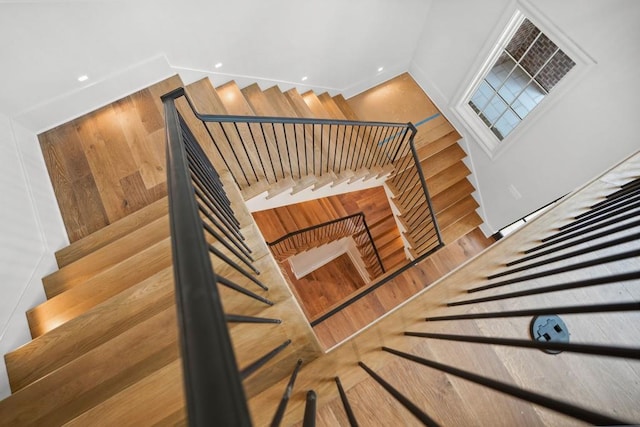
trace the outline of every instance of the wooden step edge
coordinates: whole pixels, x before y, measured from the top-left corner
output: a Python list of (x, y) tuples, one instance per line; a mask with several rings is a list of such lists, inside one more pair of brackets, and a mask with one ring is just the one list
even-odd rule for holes
[(105, 270), (144, 250), (148, 247), (170, 236), (169, 216), (165, 215), (147, 224), (77, 260), (64, 266), (59, 270), (44, 277), (42, 281), (46, 297), (49, 299), (87, 280)]
[(5, 355), (5, 361), (12, 393), (17, 391), (85, 353), (109, 340), (128, 329), (174, 304), (173, 285), (173, 267), (168, 267), (134, 286), (97, 305), (88, 311)]
[(277, 182), (273, 184), (269, 187), (268, 194), (266, 198), (270, 199), (280, 194), (292, 189), (297, 183), (290, 177), (286, 177), (283, 179), (281, 179)]
[(449, 226), (441, 231), (442, 237), (445, 244), (450, 244), (454, 242), (459, 238), (465, 235), (481, 225), (483, 222), (480, 216), (474, 211)]
[(380, 250), (378, 251), (380, 256), (383, 260), (386, 258), (391, 257), (395, 254), (400, 251), (404, 251), (404, 245), (402, 241), (400, 241), (400, 244), (395, 243), (397, 244), (394, 246), (389, 246), (384, 250)]
[(416, 148), (419, 160), (422, 161), (436, 154), (452, 145), (457, 144), (460, 139), (463, 139), (457, 131), (453, 130), (453, 131), (436, 140), (422, 145)]
[(375, 221), (371, 222), (367, 222), (368, 227), (372, 234), (373, 235), (377, 234), (377, 233), (373, 231), (373, 230), (381, 225), (385, 222), (392, 220), (393, 222), (393, 215), (394, 214), (390, 213), (389, 214), (381, 217)]
[(333, 183), (337, 178), (337, 177), (333, 171), (329, 171), (329, 172), (322, 173), (324, 174), (316, 179), (318, 179), (314, 185), (312, 189), (312, 191), (316, 191), (324, 187)]
[(72, 243), (68, 246), (55, 252), (55, 256), (59, 267), (61, 268), (99, 249), (141, 227), (159, 218), (168, 214), (168, 199), (166, 196), (141, 209), (83, 238)]
[(291, 196), (305, 190), (313, 186), (318, 182), (318, 178), (314, 175), (308, 175), (296, 180), (296, 185), (292, 189)]
[(346, 116), (344, 115), (342, 111), (334, 101), (332, 97), (326, 92), (325, 92), (317, 96), (319, 100), (325, 109), (330, 114), (333, 119), (342, 120), (347, 120)]
[(348, 181), (349, 185), (357, 181), (362, 180), (370, 174), (370, 173), (368, 168), (360, 167), (362, 168), (360, 168), (356, 170), (352, 170), (353, 174), (353, 175)]
[(468, 213), (476, 211), (479, 207), (478, 203), (472, 195), (469, 195), (453, 204), (446, 209), (437, 214), (436, 217), (442, 228), (445, 228), (459, 219), (467, 215)]
[(346, 100), (343, 95), (339, 94), (335, 96), (334, 95), (333, 99), (335, 103), (340, 109), (345, 117), (349, 120), (354, 121), (360, 121), (357, 115), (353, 110)]
[(350, 182), (351, 180), (354, 176), (355, 175), (353, 171), (349, 169), (341, 171), (338, 175), (337, 173), (336, 178), (331, 185), (332, 188), (346, 182)]
[(33, 383), (0, 402), (0, 412), (7, 415), (9, 424), (14, 424), (19, 420), (21, 425), (27, 424), (56, 425), (62, 424), (166, 365), (179, 357), (176, 314), (174, 306), (169, 308), (127, 330), (113, 339), (87, 352), (80, 357), (50, 373), (40, 380)]
[(316, 118), (327, 119), (332, 119), (331, 115), (322, 104), (322, 103), (318, 97), (314, 92), (310, 90), (300, 95)]
[(67, 291), (27, 311), (27, 318), (32, 337), (34, 338), (43, 334), (74, 318), (115, 295), (146, 279), (161, 270), (171, 265), (171, 240), (167, 238), (117, 265), (104, 271), (88, 280), (75, 286)]
[(242, 199), (245, 201), (248, 201), (254, 198), (262, 195), (268, 192), (271, 186), (266, 180), (261, 180), (241, 190)]
[(407, 258), (405, 248), (403, 250), (394, 252), (391, 256), (385, 258), (383, 261), (386, 270), (385, 275), (390, 275), (399, 268), (405, 266), (409, 261)]
[(458, 165), (453, 165), (455, 166), (444, 171), (447, 172), (439, 174), (427, 181), (427, 186), (431, 200), (435, 199), (438, 195), (444, 194), (452, 187), (444, 182), (456, 183), (468, 177), (472, 172), (466, 167), (456, 170), (449, 176), (449, 169), (453, 170), (458, 168)]
[[(105, 425), (116, 425), (121, 424), (125, 413), (127, 425), (186, 425), (186, 403), (184, 393), (182, 364), (180, 360), (175, 360), (155, 372), (75, 417), (64, 425), (68, 426), (83, 427), (94, 424), (96, 419)], [(164, 423), (168, 419), (168, 423)]]
[(475, 192), (476, 190), (468, 179), (465, 177), (452, 184), (445, 192), (441, 192), (439, 196), (432, 198), (432, 205), (436, 214), (436, 215), (468, 196)]

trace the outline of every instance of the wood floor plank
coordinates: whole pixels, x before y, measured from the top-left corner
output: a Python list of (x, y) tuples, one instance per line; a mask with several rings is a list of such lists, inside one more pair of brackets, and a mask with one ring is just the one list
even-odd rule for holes
[(45, 159), (69, 237), (72, 242), (86, 236), (166, 195), (166, 175), (164, 169), (164, 128), (160, 95), (182, 85), (179, 77), (174, 76), (117, 101), (112, 104), (43, 133), (39, 136)]
[(101, 200), (86, 157), (81, 148), (77, 135), (71, 126), (63, 126), (39, 135), (40, 143), (51, 181), (54, 189), (69, 238), (72, 242), (108, 224), (108, 218)]
[(137, 95), (135, 94), (112, 103), (116, 112), (134, 161), (138, 166), (138, 171), (142, 176), (146, 189), (166, 181), (165, 162), (165, 154), (163, 150), (165, 134), (163, 128), (147, 134), (146, 128), (136, 110), (136, 105), (133, 98)]

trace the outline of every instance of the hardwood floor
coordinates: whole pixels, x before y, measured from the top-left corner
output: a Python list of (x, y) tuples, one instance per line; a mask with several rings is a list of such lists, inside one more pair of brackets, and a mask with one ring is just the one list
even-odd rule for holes
[(314, 327), (314, 331), (323, 347), (331, 348), (357, 332), (450, 272), (488, 247), (495, 241), (491, 238), (486, 238), (478, 228), (439, 250), (439, 251), (393, 280), (385, 284), (351, 305)]
[(281, 268), (286, 274), (294, 294), (298, 299), (307, 318), (311, 321), (330, 306), (354, 293), (354, 292), (366, 285), (364, 281), (347, 254), (343, 254), (330, 262), (299, 279), (296, 278), (287, 261), (280, 263)]
[(166, 196), (166, 181), (164, 143), (165, 138), (163, 112), (160, 96), (182, 85), (180, 78), (176, 76), (126, 97), (96, 111), (40, 134), (39, 138), (41, 147), (70, 241), (76, 241)]

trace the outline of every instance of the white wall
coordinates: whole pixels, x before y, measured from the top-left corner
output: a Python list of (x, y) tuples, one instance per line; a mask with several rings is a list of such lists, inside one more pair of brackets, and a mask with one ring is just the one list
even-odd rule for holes
[[(602, 1), (596, 0), (542, 0), (526, 3), (524, 7), (538, 11), (595, 61), (583, 77), (564, 94), (516, 140), (494, 159), (489, 158), (452, 112), (452, 107), (460, 100), (461, 90), (468, 86), (517, 6), (516, 2), (505, 0), (433, 1), (410, 69), (411, 73), (463, 135), (474, 169), (486, 223), (493, 232), (577, 187), (640, 148), (640, 81), (637, 76), (640, 62), (640, 2), (629, 0)], [(507, 189), (512, 184), (523, 197), (516, 200)]]
[[(188, 81), (205, 76), (212, 77), (216, 85), (237, 77), (241, 84), (258, 81), (265, 85), (280, 84), (285, 88), (296, 86), (303, 90), (311, 89), (354, 94), (408, 69), (430, 3), (423, 0), (349, 0), (276, 0), (265, 2), (253, 0), (222, 0), (42, 1), (31, 2), (4, 0), (0, 2), (0, 39), (12, 42), (0, 44), (0, 76), (5, 84), (0, 94), (0, 111), (38, 132), (63, 121), (60, 116), (63, 111), (71, 115), (90, 110), (104, 103), (106, 88), (112, 98), (125, 95), (142, 81), (151, 84), (164, 74), (166, 66), (154, 58), (162, 57)], [(84, 73), (91, 78), (82, 84), (76, 78)], [(110, 80), (118, 81), (113, 87), (103, 84)], [(142, 64), (142, 70), (130, 70), (137, 64)], [(224, 64), (222, 68), (213, 67), (218, 61)], [(90, 88), (97, 83), (103, 87)]]
[[(0, 354), (5, 354), (30, 340), (25, 312), (45, 300), (41, 277), (57, 269), (52, 251), (63, 246), (67, 243), (64, 231), (39, 149), (35, 135), (14, 123), (4, 115), (0, 116), (0, 207)], [(0, 367), (0, 399), (10, 394), (3, 358)]]

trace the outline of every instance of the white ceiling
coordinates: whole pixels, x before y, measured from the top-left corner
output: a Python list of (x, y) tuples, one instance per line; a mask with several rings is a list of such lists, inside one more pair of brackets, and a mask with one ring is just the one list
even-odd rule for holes
[[(307, 86), (337, 91), (345, 91), (375, 77), (381, 65), (387, 70), (407, 70), (426, 20), (430, 0), (315, 0), (225, 1), (215, 0), (59, 1), (47, 0), (30, 2), (0, 2), (0, 76), (3, 86), (0, 96), (0, 112), (10, 117), (20, 117), (43, 105), (53, 105), (71, 94), (82, 94), (84, 88), (116, 76), (125, 77), (130, 66), (164, 55), (173, 69), (189, 69), (223, 73), (230, 76), (248, 76), (266, 80), (299, 83), (302, 76), (308, 75)], [(79, 83), (76, 78), (85, 73), (91, 78), (88, 82)], [(218, 61), (224, 64), (219, 70), (213, 67)], [(42, 117), (38, 123), (47, 123)]]

